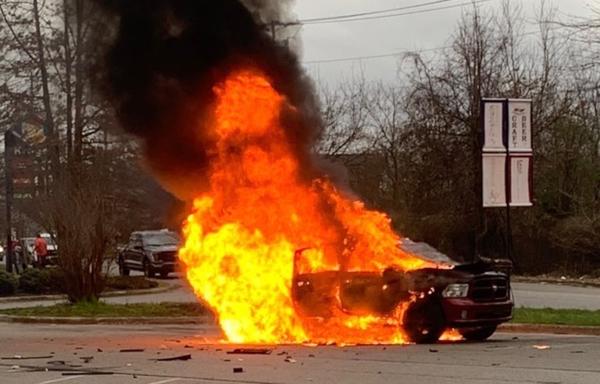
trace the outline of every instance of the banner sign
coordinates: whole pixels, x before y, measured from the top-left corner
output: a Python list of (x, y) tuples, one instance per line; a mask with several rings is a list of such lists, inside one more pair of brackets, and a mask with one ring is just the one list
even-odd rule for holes
[(532, 155), (524, 155), (522, 156), (511, 156), (510, 159), (511, 191), (510, 196), (510, 206), (517, 207), (528, 207), (533, 205), (531, 201), (531, 189), (532, 167)]
[(514, 99), (508, 101), (509, 137), (509, 150), (512, 152), (521, 152), (530, 153), (532, 152), (531, 131), (531, 100), (522, 100)]
[(506, 207), (507, 202), (506, 197), (506, 154), (487, 154), (483, 153), (483, 203), (484, 207)]
[(497, 100), (487, 100), (484, 104), (484, 119), (483, 123), (484, 131), (484, 143), (483, 152), (506, 152), (506, 147), (504, 143), (504, 131), (503, 127), (504, 115), (504, 100), (501, 99)]
[(482, 157), (483, 207), (490, 207), (520, 207), (532, 206), (532, 166), (533, 162), (532, 141), (531, 100), (521, 99), (483, 99), (481, 108), (483, 140)]

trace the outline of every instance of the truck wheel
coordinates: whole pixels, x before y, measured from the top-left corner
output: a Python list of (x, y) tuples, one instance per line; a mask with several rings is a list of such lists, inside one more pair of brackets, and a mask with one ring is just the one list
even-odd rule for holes
[(129, 270), (126, 266), (123, 259), (119, 259), (118, 265), (119, 267), (119, 274), (122, 276), (128, 276), (130, 275), (130, 271)]
[(153, 278), (155, 277), (155, 273), (147, 259), (145, 259), (143, 263), (143, 267), (144, 275), (149, 278)]
[(424, 300), (415, 302), (409, 306), (404, 315), (403, 323), (404, 329), (410, 341), (419, 344), (423, 344), (436, 343), (442, 334), (445, 328), (445, 321), (442, 308), (437, 302), (430, 300)]
[(496, 330), (498, 326), (494, 325), (492, 326), (488, 326), (475, 328), (459, 329), (460, 334), (468, 341), (483, 341), (489, 338)]

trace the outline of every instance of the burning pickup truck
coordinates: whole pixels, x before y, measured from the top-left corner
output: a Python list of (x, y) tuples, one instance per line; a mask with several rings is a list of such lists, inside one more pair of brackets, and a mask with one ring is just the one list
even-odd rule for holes
[[(416, 343), (435, 343), (446, 329), (455, 328), (467, 340), (483, 341), (494, 333), (498, 325), (511, 319), (513, 306), (509, 275), (512, 263), (505, 261), (479, 259), (476, 263), (459, 264), (426, 244), (413, 242), (405, 238), (401, 246), (406, 251), (432, 261), (447, 268), (426, 268), (406, 272), (391, 268), (378, 272), (354, 272), (330, 271), (294, 274), (292, 296), (296, 310), (305, 318), (328, 319), (340, 313), (361, 316), (371, 315), (382, 319), (402, 316), (400, 321), (409, 340)], [(302, 258), (302, 251), (297, 251), (295, 259)]]

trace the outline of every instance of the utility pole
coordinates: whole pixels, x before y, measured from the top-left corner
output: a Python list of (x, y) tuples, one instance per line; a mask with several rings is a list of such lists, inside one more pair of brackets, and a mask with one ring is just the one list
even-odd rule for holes
[(6, 193), (5, 197), (6, 207), (6, 264), (6, 271), (12, 274), (13, 270), (14, 258), (12, 243), (12, 217), (11, 213), (12, 207), (13, 190), (11, 168), (12, 164), (11, 159), (11, 155), (14, 148), (14, 138), (10, 129), (5, 132), (4, 142), (5, 146), (5, 183)]

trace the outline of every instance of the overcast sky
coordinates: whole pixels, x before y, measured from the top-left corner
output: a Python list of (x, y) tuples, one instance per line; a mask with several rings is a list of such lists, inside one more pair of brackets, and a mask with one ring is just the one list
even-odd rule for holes
[[(340, 23), (304, 25), (300, 32), (303, 45), (302, 59), (312, 76), (322, 81), (334, 83), (357, 72), (361, 72), (369, 79), (393, 80), (396, 76), (398, 59), (394, 57), (341, 61), (326, 63), (310, 63), (324, 60), (389, 54), (404, 50), (425, 50), (446, 45), (456, 26), (461, 14), (466, 8), (458, 8), (380, 19)], [(432, 2), (432, 0), (298, 0), (294, 11), (300, 20), (305, 19), (334, 16), (381, 10)], [(599, 0), (551, 0), (552, 4), (557, 7), (561, 18), (567, 19), (568, 15), (583, 16), (590, 15), (590, 4), (600, 4)], [(524, 16), (533, 20), (541, 0), (510, 0), (514, 4), (522, 4)], [(465, 0), (454, 0), (413, 10), (412, 11), (459, 4), (469, 2)], [(502, 0), (490, 0), (480, 5), (483, 10), (498, 9)], [(532, 24), (527, 30), (535, 29)]]

